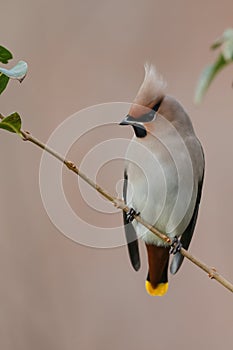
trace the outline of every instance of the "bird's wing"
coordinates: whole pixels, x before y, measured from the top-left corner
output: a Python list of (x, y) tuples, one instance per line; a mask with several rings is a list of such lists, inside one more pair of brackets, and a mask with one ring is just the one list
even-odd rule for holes
[[(182, 245), (183, 248), (187, 250), (190, 244), (194, 231), (197, 219), (200, 201), (201, 197), (203, 182), (203, 176), (198, 186), (198, 190), (196, 202), (194, 212), (191, 220), (189, 224), (182, 235), (180, 241)], [(179, 269), (182, 264), (184, 257), (183, 255), (178, 252), (174, 255), (174, 257), (170, 266), (170, 273), (175, 274)]]
[[(125, 232), (128, 249), (130, 260), (134, 269), (138, 271), (140, 267), (140, 260), (138, 244), (137, 236), (133, 226), (131, 222), (128, 222), (126, 213), (123, 210), (123, 217)], [(128, 177), (126, 172), (125, 171), (124, 176), (123, 196), (125, 203), (126, 201), (127, 191), (127, 187)]]

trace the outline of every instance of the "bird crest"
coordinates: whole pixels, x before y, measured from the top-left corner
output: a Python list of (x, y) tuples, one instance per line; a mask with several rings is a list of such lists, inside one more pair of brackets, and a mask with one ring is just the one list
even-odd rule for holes
[(145, 106), (149, 106), (152, 102), (155, 103), (161, 100), (165, 95), (165, 89), (167, 84), (166, 83), (159, 73), (158, 73), (153, 65), (147, 63), (144, 65), (145, 73), (144, 79), (134, 100), (134, 103), (140, 105)]

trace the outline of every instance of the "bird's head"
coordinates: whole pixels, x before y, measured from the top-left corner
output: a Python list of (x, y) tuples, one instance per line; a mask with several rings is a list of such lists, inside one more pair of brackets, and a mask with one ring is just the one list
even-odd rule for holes
[(146, 136), (149, 131), (153, 128), (153, 125), (156, 119), (156, 114), (159, 110), (160, 106), (165, 95), (165, 90), (166, 84), (162, 78), (158, 75), (153, 65), (145, 64), (145, 75), (144, 80), (129, 111), (129, 113), (123, 120), (119, 125), (130, 125), (133, 127), (136, 137), (142, 138)]

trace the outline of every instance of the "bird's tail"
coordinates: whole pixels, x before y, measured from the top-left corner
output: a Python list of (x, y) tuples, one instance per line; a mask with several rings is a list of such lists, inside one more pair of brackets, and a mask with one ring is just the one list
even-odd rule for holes
[(169, 247), (165, 247), (146, 244), (148, 255), (149, 270), (145, 286), (148, 293), (152, 296), (162, 296), (167, 293), (168, 287), (168, 275), (167, 275), (169, 260)]

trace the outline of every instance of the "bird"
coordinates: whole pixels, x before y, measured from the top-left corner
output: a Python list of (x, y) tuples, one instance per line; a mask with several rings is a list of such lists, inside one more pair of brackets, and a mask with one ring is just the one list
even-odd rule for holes
[[(168, 271), (171, 252), (175, 253), (170, 266), (170, 271), (173, 275), (179, 270), (184, 258), (180, 252), (180, 248), (188, 249), (193, 235), (197, 219), (203, 184), (205, 162), (203, 148), (195, 133), (191, 120), (181, 103), (173, 97), (166, 94), (167, 85), (165, 81), (152, 64), (144, 64), (145, 72), (144, 79), (133, 101), (130, 105), (129, 112), (121, 122), (120, 126), (131, 126), (133, 130), (133, 136), (129, 143), (125, 156), (125, 161), (123, 191), (123, 200), (130, 209), (127, 213), (123, 211), (123, 219), (126, 239), (130, 261), (134, 269), (138, 271), (141, 265), (140, 259), (138, 239), (145, 242), (148, 259), (148, 273), (145, 284), (146, 291), (152, 296), (164, 296), (168, 290)], [(170, 244), (163, 241), (134, 219), (135, 215), (140, 215), (149, 224), (170, 238), (176, 248), (171, 248)]]

